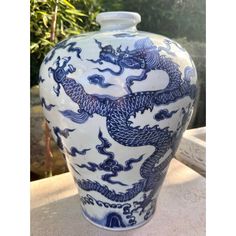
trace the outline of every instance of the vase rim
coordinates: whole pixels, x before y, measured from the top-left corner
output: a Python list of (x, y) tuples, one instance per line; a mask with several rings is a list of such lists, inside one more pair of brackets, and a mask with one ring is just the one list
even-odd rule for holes
[(123, 11), (111, 11), (109, 12), (103, 12), (98, 14), (96, 18), (96, 22), (100, 24), (101, 28), (101, 31), (120, 30), (127, 29), (131, 29), (136, 30), (136, 25), (141, 22), (141, 15), (135, 12)]

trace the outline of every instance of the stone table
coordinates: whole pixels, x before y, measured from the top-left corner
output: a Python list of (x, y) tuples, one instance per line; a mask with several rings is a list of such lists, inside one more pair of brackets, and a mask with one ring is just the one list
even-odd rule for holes
[(173, 159), (170, 165), (169, 170), (158, 199), (156, 212), (152, 219), (145, 225), (139, 228), (127, 231), (119, 232), (113, 232), (96, 227), (83, 218), (81, 212), (78, 194), (71, 175), (68, 173), (44, 179), (31, 182), (31, 236), (122, 236), (205, 236), (205, 178), (200, 175), (188, 167), (178, 161)]

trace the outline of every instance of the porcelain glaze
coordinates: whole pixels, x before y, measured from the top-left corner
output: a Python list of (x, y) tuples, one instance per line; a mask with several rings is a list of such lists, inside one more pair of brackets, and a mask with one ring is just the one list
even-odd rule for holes
[(65, 155), (67, 163), (79, 191), (84, 216), (93, 223), (104, 228), (114, 230), (124, 230), (134, 228), (142, 225), (149, 220), (155, 211), (156, 201), (170, 162), (178, 146), (181, 137), (187, 126), (191, 116), (196, 95), (196, 82), (197, 78), (195, 66), (191, 58), (184, 48), (174, 41), (163, 36), (136, 30), (136, 25), (141, 19), (137, 13), (125, 12), (110, 12), (98, 14), (97, 20), (101, 26), (101, 31), (75, 36), (61, 42), (52, 49), (45, 58), (40, 69), (40, 95), (45, 117), (54, 138), (58, 146)]

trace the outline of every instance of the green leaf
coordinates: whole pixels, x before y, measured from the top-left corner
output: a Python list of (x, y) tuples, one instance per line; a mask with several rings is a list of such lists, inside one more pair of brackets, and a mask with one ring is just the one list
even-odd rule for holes
[(66, 0), (62, 0), (61, 2), (63, 5), (63, 3), (69, 7), (73, 9), (75, 9), (75, 7), (70, 3)]
[(42, 17), (43, 21), (43, 22), (46, 28), (48, 28), (48, 24), (47, 26), (48, 22), (48, 20), (47, 16), (43, 15), (43, 19)]
[(61, 34), (65, 36), (66, 35), (64, 31), (64, 25), (62, 20), (60, 20), (60, 25), (61, 27), (60, 28)]
[(39, 49), (39, 45), (36, 43), (31, 43), (30, 48), (31, 52), (35, 51), (35, 49), (36, 51), (38, 47)]
[(37, 14), (40, 14), (48, 16), (48, 13), (43, 11), (36, 11)]
[(66, 32), (70, 34), (75, 35), (80, 34), (81, 31), (79, 30), (71, 30), (67, 29)]
[(70, 19), (69, 19), (63, 15), (62, 14), (58, 14), (58, 18), (60, 18), (64, 21), (68, 23), (70, 25), (74, 24), (72, 23), (74, 22)]
[(49, 43), (47, 44), (53, 45), (53, 42), (50, 41), (46, 39), (42, 38), (41, 41), (45, 43)]
[(68, 13), (69, 13), (81, 16), (86, 16), (87, 18), (87, 15), (78, 10), (74, 9), (76, 10), (69, 9), (64, 10)]

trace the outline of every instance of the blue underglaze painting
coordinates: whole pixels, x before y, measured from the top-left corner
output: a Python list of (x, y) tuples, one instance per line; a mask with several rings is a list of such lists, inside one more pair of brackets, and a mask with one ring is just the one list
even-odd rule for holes
[[(175, 48), (185, 52), (181, 47), (168, 39), (164, 39), (162, 46), (158, 46), (148, 37), (138, 37), (134, 34), (124, 33), (112, 34), (113, 39), (136, 39), (133, 45), (120, 45), (115, 47), (111, 44), (102, 42), (99, 38), (94, 38), (92, 47), (99, 51), (94, 57), (82, 58), (83, 47), (72, 41), (63, 41), (54, 48), (45, 59), (43, 63), (48, 64), (47, 70), (50, 80), (53, 84), (52, 96), (62, 101), (65, 95), (77, 109), (71, 106), (60, 108), (52, 104), (48, 104), (43, 96), (41, 102), (48, 113), (55, 112), (68, 125), (63, 128), (53, 124), (50, 118), (50, 122), (58, 147), (71, 159), (70, 166), (76, 175), (75, 180), (79, 188), (86, 194), (81, 197), (81, 201), (85, 216), (96, 224), (109, 228), (124, 228), (141, 224), (149, 219), (154, 213), (156, 205), (156, 198), (167, 172), (168, 166), (174, 154), (191, 115), (193, 102), (196, 96), (197, 89), (195, 83), (192, 82), (192, 78), (195, 74), (195, 67), (188, 65), (182, 70), (174, 58), (176, 57)], [(86, 131), (82, 130), (86, 124), (96, 122), (96, 117), (102, 118), (103, 122), (98, 124), (104, 127), (93, 130), (93, 140), (97, 140), (96, 143), (88, 143), (87, 147), (79, 148), (75, 142), (69, 146), (67, 141), (76, 132), (81, 132), (80, 138), (76, 141), (79, 143)], [(149, 76), (153, 71), (164, 71), (168, 76), (169, 81), (165, 89), (135, 90), (135, 85), (141, 85)], [(137, 155), (121, 156), (114, 151), (118, 144), (124, 148), (151, 147), (153, 151), (150, 155), (142, 152)], [(152, 118), (156, 125), (135, 126), (129, 119), (133, 116), (137, 123), (142, 119), (136, 117), (139, 112), (142, 116), (146, 111), (152, 112)], [(79, 65), (75, 65), (72, 56), (80, 63), (84, 62), (89, 63), (93, 71), (82, 81), (82, 77), (76, 77)], [(110, 95), (110, 91), (116, 86), (113, 78), (119, 78), (123, 87), (124, 95), (120, 96), (116, 94)], [(119, 176), (137, 171), (137, 181), (130, 184)], [(103, 213), (98, 216), (93, 215), (88, 209), (93, 207), (103, 209)], [(89, 92), (86, 83), (102, 90), (103, 94)], [(175, 129), (169, 125), (163, 126), (164, 122), (173, 119), (178, 120), (178, 124)], [(56, 56), (58, 50), (65, 50), (70, 56)], [(97, 199), (92, 194), (101, 195), (106, 201)], [(134, 74), (130, 73), (126, 76), (126, 71), (135, 70)], [(175, 103), (179, 105), (173, 108), (169, 106)], [(98, 179), (87, 178), (94, 175)], [(42, 87), (46, 82), (41, 80)]]

